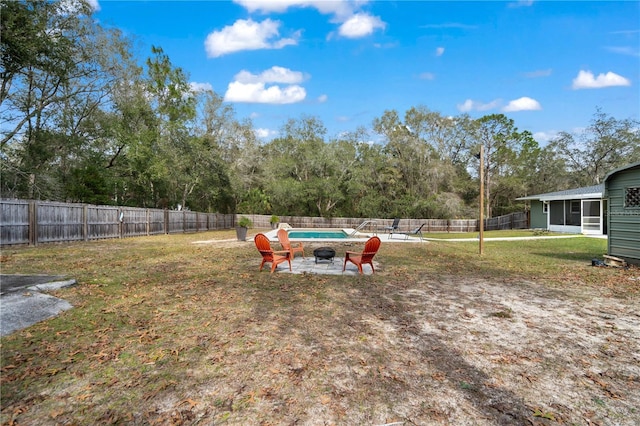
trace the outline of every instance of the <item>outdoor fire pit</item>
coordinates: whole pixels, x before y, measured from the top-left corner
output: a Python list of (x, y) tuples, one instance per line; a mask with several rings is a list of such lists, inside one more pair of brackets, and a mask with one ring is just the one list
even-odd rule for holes
[(313, 253), (315, 257), (315, 263), (317, 264), (319, 259), (320, 260), (328, 260), (332, 263), (336, 253), (335, 250), (329, 247), (321, 247), (314, 250)]

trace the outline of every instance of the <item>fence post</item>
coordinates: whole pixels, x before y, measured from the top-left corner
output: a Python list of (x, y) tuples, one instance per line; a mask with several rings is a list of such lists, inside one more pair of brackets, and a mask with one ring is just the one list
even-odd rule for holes
[(83, 219), (82, 217), (83, 225), (83, 239), (84, 241), (88, 241), (88, 207), (85, 203), (83, 206)]
[(38, 241), (37, 240), (37, 210), (35, 201), (30, 201), (28, 206), (29, 224), (28, 226), (29, 230), (29, 244), (32, 245), (37, 246)]
[(164, 228), (165, 234), (168, 234), (169, 232), (169, 214), (167, 209), (165, 207), (164, 212)]

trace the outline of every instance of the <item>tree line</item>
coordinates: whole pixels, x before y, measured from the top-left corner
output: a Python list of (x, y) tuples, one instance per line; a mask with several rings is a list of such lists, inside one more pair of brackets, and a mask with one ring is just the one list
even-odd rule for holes
[(516, 197), (600, 183), (609, 170), (640, 160), (640, 123), (636, 118), (616, 119), (597, 108), (588, 127), (579, 133), (562, 132), (546, 146), (540, 146), (529, 131), (520, 131), (513, 120), (499, 113), (473, 119), (465, 114), (449, 118), (420, 104), (402, 113), (391, 109), (374, 119), (370, 130), (362, 128), (331, 137), (320, 119), (313, 116), (290, 118), (282, 125), (280, 136), (264, 144), (257, 138), (251, 120), (238, 118), (232, 106), (214, 91), (193, 91), (186, 71), (173, 65), (161, 47), (153, 47), (143, 67), (134, 55), (133, 42), (116, 29), (105, 28), (91, 18), (91, 7), (84, 1), (24, 1), (0, 0), (1, 64), (0, 111), (2, 123), (0, 150), (0, 189), (4, 198), (22, 198), (160, 208), (183, 208), (205, 212), (319, 216), (452, 218), (477, 216), (480, 144), (484, 146), (484, 170), (487, 217), (523, 210), (524, 206)]

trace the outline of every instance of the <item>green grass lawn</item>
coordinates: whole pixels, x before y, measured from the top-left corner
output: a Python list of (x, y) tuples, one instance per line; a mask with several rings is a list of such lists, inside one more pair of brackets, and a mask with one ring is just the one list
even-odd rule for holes
[[(234, 230), (196, 234), (147, 237), (2, 249), (2, 273), (65, 275), (77, 279), (78, 285), (55, 292), (74, 306), (72, 310), (1, 339), (2, 391), (1, 424), (196, 424), (200, 421), (277, 424), (281, 418), (274, 406), (286, 411), (288, 417), (305, 419), (311, 409), (328, 410), (327, 368), (321, 361), (348, 354), (349, 359), (358, 359), (357, 346), (337, 346), (329, 337), (359, 335), (357, 318), (386, 309), (389, 288), (420, 288), (423, 284), (449, 276), (472, 281), (477, 279), (519, 283), (534, 281), (554, 290), (588, 289), (604, 296), (623, 299), (638, 297), (638, 285), (628, 277), (637, 276), (637, 269), (591, 268), (591, 258), (601, 258), (606, 251), (606, 241), (582, 237), (556, 240), (486, 242), (484, 256), (479, 256), (477, 242), (432, 242), (420, 244), (383, 244), (377, 257), (380, 267), (373, 276), (339, 276), (272, 274), (257, 271), (260, 260), (252, 241), (193, 245), (194, 240), (227, 240), (235, 238)], [(394, 387), (366, 381), (347, 395), (349, 407), (366, 407), (373, 401), (383, 402), (395, 394)], [(327, 417), (339, 422), (347, 416), (334, 406)], [(367, 342), (367, 333), (361, 332), (359, 342)], [(289, 365), (285, 370), (273, 360)]]
[[(527, 230), (497, 230), (495, 231), (484, 231), (483, 234), (484, 238), (501, 238), (522, 237), (545, 236), (567, 236), (567, 234), (554, 232)], [(458, 239), (477, 238), (480, 232), (465, 232), (457, 233), (435, 232), (430, 233), (423, 233), (424, 237), (428, 238), (443, 239)]]

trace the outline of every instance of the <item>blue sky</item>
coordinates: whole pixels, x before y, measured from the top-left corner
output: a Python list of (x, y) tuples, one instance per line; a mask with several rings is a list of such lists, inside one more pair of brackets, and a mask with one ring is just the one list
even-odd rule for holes
[(289, 0), (255, 1), (94, 1), (95, 16), (103, 26), (116, 27), (136, 40), (136, 53), (143, 62), (150, 54), (151, 46), (161, 46), (174, 65), (183, 68), (194, 88), (212, 88), (234, 106), (238, 118), (250, 117), (260, 137), (267, 140), (277, 136), (286, 119), (317, 116), (327, 128), (328, 139), (361, 126), (371, 130), (373, 119), (394, 108), (402, 116), (411, 106), (424, 106), (449, 117), (465, 113), (474, 118), (500, 112), (513, 119), (520, 130), (529, 130), (542, 145), (560, 131), (577, 132), (588, 125), (598, 107), (618, 119), (640, 118), (640, 1), (573, 2), (563, 1), (329, 1)]

